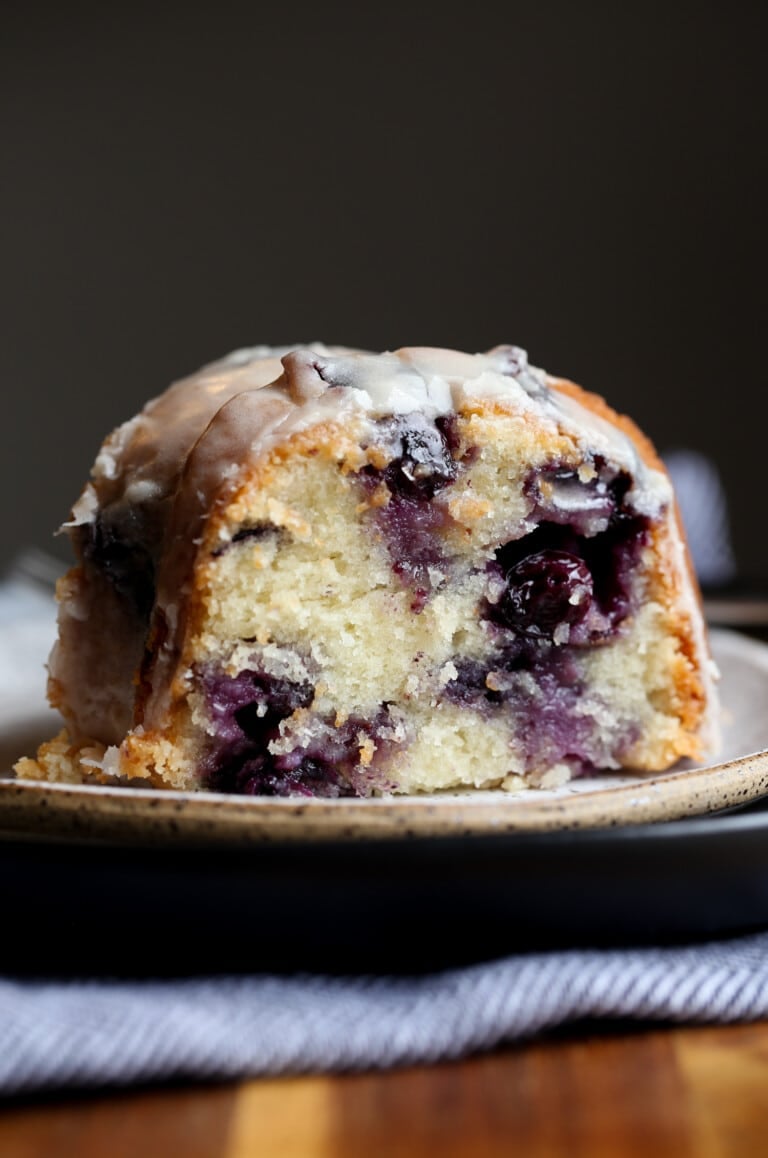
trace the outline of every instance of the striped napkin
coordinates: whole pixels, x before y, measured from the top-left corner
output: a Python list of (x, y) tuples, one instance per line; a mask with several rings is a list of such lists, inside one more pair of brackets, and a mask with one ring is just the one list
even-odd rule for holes
[(48, 1088), (126, 1085), (172, 1079), (217, 1080), (292, 1073), (348, 1071), (454, 1059), (528, 1037), (582, 1018), (725, 1024), (768, 1017), (768, 933), (728, 941), (684, 948), (559, 952), (515, 957), (416, 979), (250, 976), (137, 983), (86, 980), (78, 982), (0, 980), (0, 1093), (15, 1094)]

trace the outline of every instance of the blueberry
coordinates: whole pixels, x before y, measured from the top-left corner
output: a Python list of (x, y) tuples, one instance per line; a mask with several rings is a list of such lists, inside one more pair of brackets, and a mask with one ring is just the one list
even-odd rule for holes
[(114, 510), (100, 511), (92, 524), (87, 524), (80, 529), (80, 548), (84, 561), (101, 571), (120, 597), (133, 605), (141, 618), (148, 621), (155, 599), (155, 571), (154, 562), (143, 540), (143, 531), (138, 515), (117, 506)]
[(379, 421), (377, 441), (390, 457), (387, 466), (381, 469), (368, 465), (358, 476), (363, 487), (372, 492), (384, 484), (389, 494), (389, 501), (372, 512), (372, 519), (377, 525), (388, 548), (394, 573), (413, 593), (411, 608), (417, 615), (423, 610), (433, 590), (433, 573), (445, 568), (444, 534), (452, 520), (446, 505), (432, 502), (436, 494), (455, 481), (460, 467), (452, 455), (458, 449), (458, 437), (454, 426), (445, 421), (439, 425), (419, 413)]
[(268, 754), (249, 760), (237, 773), (227, 790), (244, 795), (282, 797), (295, 796), (336, 798), (353, 795), (353, 791), (339, 770), (332, 765), (319, 759), (305, 759), (293, 770), (286, 772), (279, 769), (275, 761)]
[(410, 496), (423, 501), (433, 498), (436, 492), (453, 482), (457, 475), (457, 466), (452, 457), (447, 438), (435, 425), (420, 415), (414, 415), (392, 421), (389, 436), (400, 453), (395, 456), (383, 473), (384, 480), (391, 494)]
[(280, 724), (299, 709), (308, 708), (315, 697), (312, 683), (282, 679), (257, 670), (245, 670), (232, 678), (212, 664), (201, 671), (212, 728), (207, 752), (200, 765), (201, 781), (212, 791), (249, 795), (337, 797), (368, 793), (374, 781), (375, 768), (359, 769), (361, 735), (372, 738), (378, 754), (386, 751), (388, 740), (382, 733), (390, 730), (389, 712), (384, 704), (371, 719), (351, 716), (341, 725), (331, 727), (319, 720), (315, 737), (289, 751), (276, 756), (270, 749), (270, 743), (280, 737)]
[(506, 574), (507, 587), (499, 607), (500, 618), (510, 627), (524, 635), (553, 640), (560, 625), (572, 626), (582, 621), (590, 609), (593, 593), (593, 583), (591, 573), (583, 560), (565, 551), (543, 550), (524, 558), (510, 569)]

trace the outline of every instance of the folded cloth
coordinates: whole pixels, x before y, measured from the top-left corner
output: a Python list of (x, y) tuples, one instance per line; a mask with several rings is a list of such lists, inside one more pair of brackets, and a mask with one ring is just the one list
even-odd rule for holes
[(686, 948), (557, 952), (516, 957), (417, 979), (251, 976), (156, 982), (0, 982), (0, 1093), (11, 1094), (49, 1088), (121, 1085), (171, 1079), (214, 1079), (381, 1068), (454, 1059), (581, 1018), (662, 1020), (674, 1022), (725, 1023), (768, 1018), (768, 933)]

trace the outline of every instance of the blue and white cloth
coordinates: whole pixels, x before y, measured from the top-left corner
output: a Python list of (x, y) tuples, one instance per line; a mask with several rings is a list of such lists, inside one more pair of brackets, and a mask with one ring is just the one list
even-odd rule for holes
[(559, 952), (517, 957), (416, 979), (249, 976), (155, 982), (32, 982), (0, 980), (0, 1092), (8, 1095), (48, 1088), (124, 1085), (172, 1079), (218, 1080), (293, 1073), (338, 1072), (450, 1060), (519, 1040), (577, 1019), (634, 1019), (682, 1023), (725, 1023), (768, 1018), (768, 933), (725, 942), (685, 948)]

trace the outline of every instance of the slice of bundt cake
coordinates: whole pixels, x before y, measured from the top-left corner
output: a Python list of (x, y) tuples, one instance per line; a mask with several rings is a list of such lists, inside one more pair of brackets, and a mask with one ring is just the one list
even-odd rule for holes
[(67, 527), (80, 562), (59, 584), (60, 636), (50, 661), (50, 699), (66, 719), (66, 731), (16, 767), (19, 777), (133, 783), (248, 794), (337, 796), (555, 784), (603, 769), (662, 770), (684, 757), (702, 758), (716, 745), (714, 682), (697, 595), (668, 479), (648, 440), (600, 399), (528, 365), (524, 350), (503, 345), (482, 356), (420, 347), (377, 355), (313, 345), (293, 350), (243, 350), (176, 384), (108, 438)]

